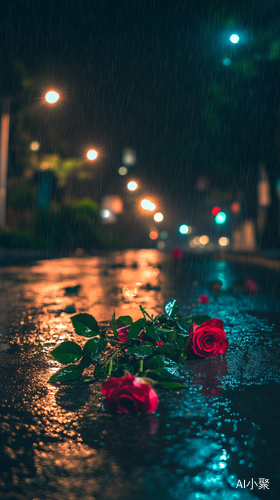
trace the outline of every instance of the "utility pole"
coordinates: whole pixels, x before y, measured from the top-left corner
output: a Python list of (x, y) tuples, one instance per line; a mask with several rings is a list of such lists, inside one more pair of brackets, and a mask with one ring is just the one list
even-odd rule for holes
[(6, 221), (6, 188), (7, 182), (8, 160), (9, 138), (9, 132), (10, 116), (9, 112), (10, 108), (10, 99), (7, 97), (2, 99), (2, 106), (1, 129), (0, 154), (0, 226), (4, 226)]

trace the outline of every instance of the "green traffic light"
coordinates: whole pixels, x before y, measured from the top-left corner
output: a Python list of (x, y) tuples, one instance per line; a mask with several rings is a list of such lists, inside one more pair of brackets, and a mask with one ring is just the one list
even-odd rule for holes
[(215, 222), (220, 225), (225, 223), (226, 219), (226, 214), (224, 212), (220, 212), (216, 215), (215, 220)]
[(189, 230), (189, 228), (186, 224), (182, 224), (179, 228), (179, 232), (182, 234), (188, 234)]

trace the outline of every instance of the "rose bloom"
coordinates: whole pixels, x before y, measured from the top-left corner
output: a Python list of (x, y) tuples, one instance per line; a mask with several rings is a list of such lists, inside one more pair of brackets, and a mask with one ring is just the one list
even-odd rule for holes
[(221, 289), (222, 285), (223, 284), (219, 281), (215, 282), (213, 282), (210, 286), (211, 290), (214, 291), (219, 291)]
[[(118, 334), (119, 340), (122, 342), (128, 342), (128, 338), (127, 338), (129, 330), (131, 325), (129, 325), (120, 328), (116, 330)], [(122, 344), (118, 344), (119, 346)]]
[[(122, 342), (124, 343), (128, 342), (128, 333), (131, 325), (129, 325), (120, 328), (116, 330), (118, 334), (120, 342), (120, 343), (117, 344), (117, 347), (120, 347)], [(160, 347), (165, 344), (163, 343), (165, 342), (156, 341), (156, 345)], [(138, 337), (142, 342), (143, 344), (143, 335), (141, 332)]]
[(199, 301), (202, 305), (203, 304), (209, 303), (209, 297), (206, 295), (202, 294), (199, 299)]
[(155, 411), (158, 405), (158, 398), (157, 394), (151, 386), (142, 378), (131, 375), (127, 373), (124, 377), (118, 378), (110, 378), (102, 383), (101, 391), (106, 397), (105, 403), (109, 411), (121, 413), (151, 413)]
[(227, 352), (228, 346), (228, 341), (226, 337), (226, 333), (224, 331), (224, 324), (222, 320), (215, 318), (211, 320), (204, 321), (202, 325), (197, 325), (196, 326), (194, 322), (190, 332), (190, 340), (187, 346), (187, 352), (191, 353), (193, 352), (197, 355), (201, 357), (211, 357), (219, 355), (223, 355)]
[(172, 259), (175, 261), (181, 260), (183, 256), (183, 253), (180, 248), (174, 248), (171, 255), (172, 255)]
[(250, 293), (254, 293), (258, 291), (258, 285), (250, 278), (246, 280), (245, 285), (246, 290)]

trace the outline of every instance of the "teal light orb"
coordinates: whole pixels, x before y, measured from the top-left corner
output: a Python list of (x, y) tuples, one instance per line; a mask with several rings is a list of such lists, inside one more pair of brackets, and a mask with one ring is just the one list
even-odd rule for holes
[(226, 220), (226, 218), (227, 218), (225, 213), (224, 212), (220, 212), (216, 215), (215, 220), (215, 222), (219, 225), (224, 224)]

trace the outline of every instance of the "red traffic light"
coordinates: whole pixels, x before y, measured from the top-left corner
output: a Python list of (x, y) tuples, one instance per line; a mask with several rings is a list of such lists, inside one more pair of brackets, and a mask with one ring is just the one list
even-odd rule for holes
[(212, 208), (212, 212), (213, 216), (215, 216), (222, 211), (221, 210), (219, 207), (216, 206)]

